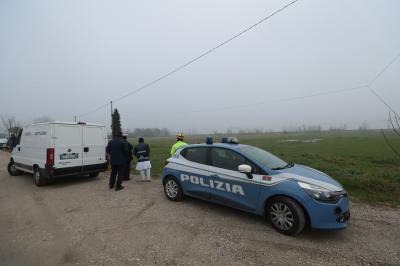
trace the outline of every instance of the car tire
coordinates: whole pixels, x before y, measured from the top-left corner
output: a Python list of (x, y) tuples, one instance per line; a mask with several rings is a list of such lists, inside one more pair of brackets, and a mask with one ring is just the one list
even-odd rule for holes
[(172, 176), (167, 176), (164, 182), (164, 191), (167, 198), (172, 201), (179, 201), (183, 199), (184, 197), (183, 191), (181, 186), (179, 182), (176, 178)]
[(90, 173), (89, 176), (93, 178), (94, 178), (98, 177), (99, 173), (100, 172), (96, 172), (94, 173)]
[(23, 172), (15, 168), (15, 165), (13, 161), (10, 161), (7, 167), (8, 173), (12, 176), (18, 176), (23, 174)]
[(299, 234), (304, 228), (306, 223), (306, 219), (305, 214), (301, 206), (295, 201), (287, 197), (279, 196), (280, 197), (275, 197), (268, 201), (266, 208), (267, 216), (268, 221), (270, 222), (275, 230), (286, 235), (295, 236)]
[(44, 177), (42, 172), (37, 166), (34, 171), (34, 181), (36, 185), (37, 186), (42, 187), (40, 186), (44, 186), (48, 184), (48, 181), (46, 177)]

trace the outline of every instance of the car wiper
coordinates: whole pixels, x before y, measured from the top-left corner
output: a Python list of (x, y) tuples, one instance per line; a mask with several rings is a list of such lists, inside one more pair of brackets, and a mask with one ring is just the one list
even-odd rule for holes
[(281, 167), (272, 168), (272, 170), (280, 170), (293, 167), (294, 165), (294, 163), (290, 162), (288, 162), (285, 166)]

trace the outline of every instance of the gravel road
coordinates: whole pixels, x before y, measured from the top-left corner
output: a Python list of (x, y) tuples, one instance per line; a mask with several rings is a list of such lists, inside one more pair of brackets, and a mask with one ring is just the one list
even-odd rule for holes
[(9, 159), (9, 153), (0, 151), (0, 265), (187, 265), (297, 265), (301, 264), (318, 265), (400, 265), (400, 209), (383, 206), (373, 206), (357, 203), (351, 204), (352, 218), (348, 229), (340, 231), (315, 231), (307, 230), (296, 238), (285, 236), (273, 230), (269, 224), (261, 217), (197, 200), (188, 198), (181, 202), (176, 203), (165, 199), (159, 177), (149, 184), (132, 180), (125, 183), (125, 189), (118, 192), (108, 190), (107, 175), (101, 175), (97, 178), (81, 177), (72, 177), (60, 179), (50, 186), (38, 188), (34, 185), (32, 176), (26, 175), (11, 178), (5, 169)]

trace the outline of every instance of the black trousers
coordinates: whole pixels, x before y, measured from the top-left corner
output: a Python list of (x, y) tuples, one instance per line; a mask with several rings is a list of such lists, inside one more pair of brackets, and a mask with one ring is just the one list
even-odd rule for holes
[(125, 165), (111, 165), (111, 173), (109, 183), (110, 186), (113, 186), (120, 187), (122, 183), (124, 173)]
[(128, 179), (130, 176), (131, 160), (129, 160), (129, 161), (125, 166), (124, 170), (123, 179)]

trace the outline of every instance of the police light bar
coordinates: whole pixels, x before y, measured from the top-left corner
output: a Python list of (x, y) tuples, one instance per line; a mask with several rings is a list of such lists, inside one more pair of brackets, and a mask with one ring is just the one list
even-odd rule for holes
[(223, 137), (221, 140), (222, 143), (237, 144), (239, 143), (237, 138), (235, 137)]

